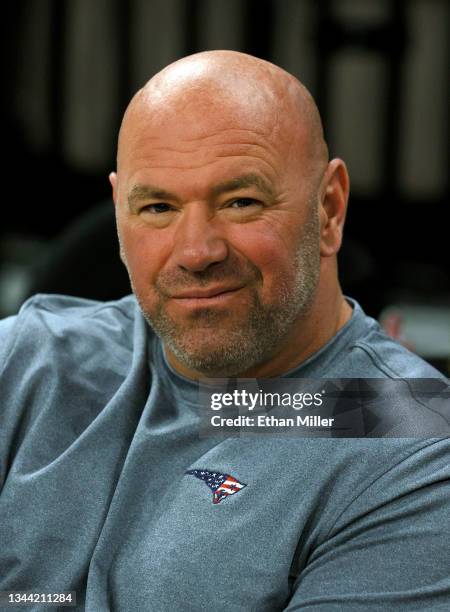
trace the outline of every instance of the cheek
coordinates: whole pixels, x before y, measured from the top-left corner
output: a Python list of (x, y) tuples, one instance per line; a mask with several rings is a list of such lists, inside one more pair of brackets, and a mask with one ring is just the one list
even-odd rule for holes
[(131, 277), (136, 290), (140, 292), (143, 291), (147, 292), (152, 286), (163, 263), (165, 244), (158, 232), (154, 232), (150, 237), (148, 229), (129, 224), (119, 224), (119, 230), (120, 240), (128, 271)]
[(250, 232), (244, 234), (239, 241), (239, 243), (235, 242), (236, 247), (244, 257), (251, 261), (259, 270), (262, 276), (263, 283), (262, 290), (264, 297), (269, 298), (275, 293), (285, 287), (290, 281), (294, 274), (293, 265), (294, 257), (291, 253), (292, 249), (285, 238), (280, 236), (275, 232), (267, 229), (266, 231)]

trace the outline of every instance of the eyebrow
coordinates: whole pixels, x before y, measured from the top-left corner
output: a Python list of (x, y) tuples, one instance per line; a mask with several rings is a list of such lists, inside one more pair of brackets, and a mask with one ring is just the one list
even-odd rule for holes
[(177, 200), (177, 197), (173, 194), (157, 186), (149, 185), (136, 184), (132, 188), (128, 195), (128, 203), (130, 207), (140, 201), (149, 199), (166, 200)]
[[(274, 198), (274, 193), (271, 187), (259, 174), (253, 173), (248, 173), (217, 184), (211, 190), (211, 194), (216, 197), (224, 193), (250, 187), (255, 187), (261, 192), (270, 198)], [(132, 188), (128, 196), (128, 202), (130, 207), (143, 200), (153, 199), (154, 200), (167, 200), (178, 201), (179, 199), (176, 195), (166, 190), (154, 185), (148, 184), (135, 184)]]
[(212, 194), (216, 196), (226, 192), (251, 187), (255, 187), (260, 191), (270, 198), (274, 198), (274, 193), (271, 187), (259, 174), (253, 173), (249, 173), (237, 177), (227, 181), (221, 182), (212, 189)]

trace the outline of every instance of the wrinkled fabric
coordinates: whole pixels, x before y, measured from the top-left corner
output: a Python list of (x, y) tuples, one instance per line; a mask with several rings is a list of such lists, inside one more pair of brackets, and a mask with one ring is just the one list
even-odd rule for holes
[[(0, 322), (0, 590), (77, 591), (77, 609), (92, 612), (123, 611), (294, 611), (449, 610), (450, 606), (450, 547), (448, 526), (450, 515), (450, 444), (448, 438), (358, 439), (261, 438), (200, 438), (197, 384), (176, 374), (168, 365), (160, 342), (147, 325), (133, 296), (107, 304), (62, 296), (37, 296), (28, 301), (17, 316)], [(353, 317), (326, 346), (286, 376), (313, 378), (364, 377), (383, 378), (441, 378), (440, 373), (386, 336), (354, 301)], [(188, 470), (203, 470), (231, 475), (246, 486), (215, 505), (210, 487)], [(46, 610), (38, 605), (20, 609)]]

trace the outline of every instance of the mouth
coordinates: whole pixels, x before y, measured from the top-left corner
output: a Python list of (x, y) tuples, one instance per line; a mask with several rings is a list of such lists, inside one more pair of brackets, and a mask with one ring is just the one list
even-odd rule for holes
[(198, 307), (224, 303), (234, 298), (234, 296), (244, 287), (240, 286), (241, 287), (214, 287), (206, 289), (190, 289), (171, 296), (172, 300), (181, 305)]

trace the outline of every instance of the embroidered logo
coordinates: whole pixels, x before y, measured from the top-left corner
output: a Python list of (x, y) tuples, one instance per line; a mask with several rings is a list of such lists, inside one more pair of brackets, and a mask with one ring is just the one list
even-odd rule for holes
[(213, 472), (201, 469), (194, 469), (186, 471), (186, 474), (192, 475), (204, 481), (213, 492), (213, 504), (218, 504), (225, 498), (238, 492), (247, 485), (240, 482), (231, 475), (218, 472)]

